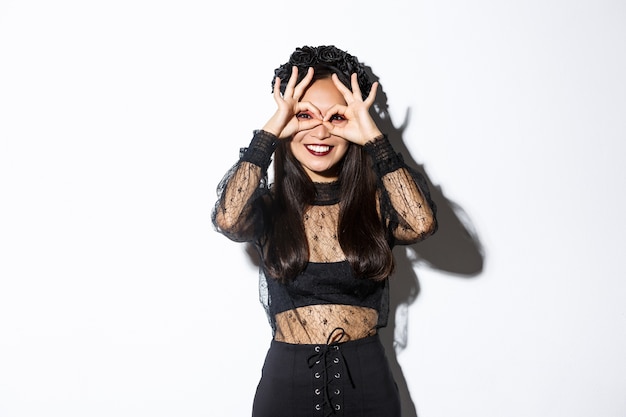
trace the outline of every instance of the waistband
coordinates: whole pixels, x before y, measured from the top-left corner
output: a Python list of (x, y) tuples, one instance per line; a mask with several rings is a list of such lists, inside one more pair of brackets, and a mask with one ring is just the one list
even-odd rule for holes
[(350, 349), (353, 347), (361, 346), (373, 343), (380, 343), (380, 337), (378, 333), (354, 340), (352, 340), (341, 342), (341, 338), (335, 342), (323, 344), (301, 344), (279, 341), (272, 339), (270, 344), (275, 347), (289, 350), (306, 351), (311, 349), (315, 349), (316, 346), (329, 346), (340, 345), (342, 349)]

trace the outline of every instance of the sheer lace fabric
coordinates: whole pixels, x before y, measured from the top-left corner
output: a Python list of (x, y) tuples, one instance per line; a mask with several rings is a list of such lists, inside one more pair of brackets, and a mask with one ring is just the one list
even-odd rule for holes
[(334, 329), (340, 328), (344, 330), (343, 341), (354, 340), (375, 334), (378, 318), (378, 314), (375, 310), (358, 306), (317, 304), (293, 309), (276, 315), (276, 330), (274, 338), (278, 341), (301, 344), (316, 344), (331, 343), (335, 340), (328, 340)]
[(423, 238), (428, 234), (432, 232), (434, 219), (432, 209), (420, 191), (410, 172), (406, 168), (401, 168), (383, 176), (382, 181), (390, 203), (398, 217), (398, 221), (393, 230), (393, 234), (398, 243), (411, 243), (419, 240)]
[(219, 231), (234, 241), (251, 241), (254, 237), (255, 217), (252, 208), (256, 196), (262, 192), (262, 168), (247, 161), (242, 161), (228, 171), (218, 188), (218, 193), (221, 194), (213, 214), (213, 222)]
[(337, 204), (330, 206), (312, 206), (308, 208), (304, 215), (304, 226), (309, 248), (310, 262), (337, 262), (346, 259), (338, 242), (337, 229), (339, 208)]

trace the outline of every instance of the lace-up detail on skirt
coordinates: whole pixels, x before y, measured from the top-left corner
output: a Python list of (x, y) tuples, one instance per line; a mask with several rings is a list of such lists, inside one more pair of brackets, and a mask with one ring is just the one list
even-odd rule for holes
[(314, 395), (319, 398), (314, 407), (317, 412), (324, 412), (325, 417), (342, 412), (343, 408), (343, 390), (344, 380), (348, 380), (352, 388), (356, 388), (349, 369), (349, 368), (342, 351), (340, 343), (345, 335), (345, 331), (341, 328), (335, 328), (327, 338), (326, 344), (322, 345), (318, 345), (314, 347), (314, 353), (307, 360), (309, 368), (314, 372)]

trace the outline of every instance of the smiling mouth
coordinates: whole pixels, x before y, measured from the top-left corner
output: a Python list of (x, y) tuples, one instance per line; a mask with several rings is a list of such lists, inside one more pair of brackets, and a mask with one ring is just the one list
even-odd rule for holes
[(328, 145), (317, 145), (313, 144), (311, 145), (307, 145), (305, 146), (308, 151), (312, 154), (316, 156), (323, 156), (329, 154), (333, 147)]

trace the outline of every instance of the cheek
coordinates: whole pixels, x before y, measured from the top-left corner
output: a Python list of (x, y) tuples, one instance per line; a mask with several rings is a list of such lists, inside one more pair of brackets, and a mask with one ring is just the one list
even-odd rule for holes
[(349, 146), (348, 144), (343, 144), (345, 145), (338, 146), (337, 149), (337, 156), (339, 159), (343, 159), (343, 158), (347, 153)]
[(289, 145), (291, 148), (292, 149), (296, 146), (294, 145), (301, 143), (305, 135), (305, 134), (301, 132), (297, 132), (290, 140), (289, 138)]
[(291, 153), (294, 154), (294, 151), (296, 151), (296, 144), (299, 142), (294, 138), (289, 142), (288, 146)]

